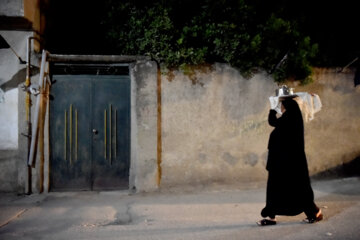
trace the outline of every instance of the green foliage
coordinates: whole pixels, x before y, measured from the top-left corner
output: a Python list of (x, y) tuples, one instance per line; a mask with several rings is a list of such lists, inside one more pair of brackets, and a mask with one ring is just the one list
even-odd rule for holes
[(298, 29), (296, 21), (282, 18), (273, 12), (258, 14), (260, 5), (251, 4), (245, 0), (215, 1), (208, 0), (194, 1), (185, 0), (171, 1), (142, 1), (126, 0), (122, 1), (106, 0), (107, 6), (107, 14), (104, 18), (102, 23), (108, 33), (107, 38), (119, 54), (146, 55), (159, 62), (168, 69), (179, 68), (188, 73), (190, 68), (185, 66), (217, 62), (223, 62), (228, 63), (240, 70), (244, 76), (250, 76), (259, 69), (263, 69), (274, 75), (275, 81), (282, 81), (286, 79), (307, 80), (311, 73), (311, 60), (317, 52), (317, 45), (311, 43), (310, 38), (302, 35)]

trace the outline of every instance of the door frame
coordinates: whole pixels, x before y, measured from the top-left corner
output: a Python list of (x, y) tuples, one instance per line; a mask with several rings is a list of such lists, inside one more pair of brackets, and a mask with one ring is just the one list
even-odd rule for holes
[[(160, 186), (158, 180), (161, 173), (159, 171), (161, 164), (158, 156), (162, 154), (161, 145), (162, 145), (161, 136), (162, 128), (160, 122), (162, 121), (161, 112), (161, 95), (163, 91), (161, 87), (162, 83), (158, 63), (147, 57), (141, 56), (105, 55), (61, 55), (48, 53), (46, 72), (46, 79), (50, 82), (54, 64), (75, 64), (79, 65), (94, 64), (99, 64), (106, 65), (117, 64), (125, 66), (129, 69), (130, 81), (130, 110), (131, 126), (130, 141), (131, 146), (130, 153), (129, 192), (149, 192), (158, 190)], [(33, 175), (32, 182), (33, 189), (37, 192), (49, 192), (50, 178), (49, 159), (51, 154), (49, 143), (49, 103), (46, 107), (44, 134), (44, 165), (36, 164), (36, 169), (31, 169), (38, 174)], [(22, 95), (19, 101), (25, 102), (25, 95)], [(40, 161), (39, 153), (36, 158), (36, 162)], [(41, 180), (41, 173), (43, 170), (43, 180)], [(25, 183), (26, 180), (20, 180)]]

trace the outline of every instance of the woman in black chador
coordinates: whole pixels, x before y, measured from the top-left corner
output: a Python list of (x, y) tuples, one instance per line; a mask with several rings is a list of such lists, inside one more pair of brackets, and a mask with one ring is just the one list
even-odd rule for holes
[(304, 147), (304, 129), (302, 115), (297, 102), (288, 96), (282, 100), (282, 116), (277, 119), (275, 110), (270, 110), (268, 121), (271, 126), (275, 127), (270, 136), (268, 147), (268, 159), (266, 168), (268, 172), (267, 192), (266, 199), (266, 205), (260, 214), (265, 218), (257, 223), (262, 226), (276, 224), (275, 215), (282, 215), (293, 216), (305, 212), (307, 218), (304, 220), (309, 223), (313, 223), (322, 220), (323, 217), (321, 211), (314, 202), (314, 194), (310, 182), (306, 157)]

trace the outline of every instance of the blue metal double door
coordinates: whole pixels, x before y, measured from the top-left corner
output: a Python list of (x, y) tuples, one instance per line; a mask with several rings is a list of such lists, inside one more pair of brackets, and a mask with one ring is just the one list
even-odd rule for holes
[(51, 90), (50, 113), (50, 186), (52, 191), (61, 190), (100, 190), (123, 189), (128, 188), (130, 159), (130, 79), (128, 75), (54, 75)]

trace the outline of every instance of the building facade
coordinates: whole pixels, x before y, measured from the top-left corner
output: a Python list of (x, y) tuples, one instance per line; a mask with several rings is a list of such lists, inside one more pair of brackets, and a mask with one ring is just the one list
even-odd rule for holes
[[(242, 185), (266, 180), (267, 140), (272, 129), (267, 123), (267, 115), (270, 107), (268, 97), (273, 95), (278, 86), (267, 73), (261, 72), (246, 80), (238, 71), (226, 64), (217, 63), (196, 73), (192, 78), (179, 71), (174, 71), (171, 78), (161, 72), (158, 64), (150, 59), (140, 56), (96, 55), (63, 55), (50, 52), (43, 48), (41, 35), (45, 20), (39, 7), (47, 1), (0, 0), (0, 34), (6, 43), (0, 50), (0, 85), (1, 89), (0, 118), (0, 191), (26, 193), (77, 190), (101, 190), (128, 189), (132, 191), (153, 191), (160, 188), (195, 186), (209, 186), (213, 184)], [(360, 109), (358, 105), (360, 98), (359, 89), (354, 86), (355, 69), (349, 68), (341, 72), (336, 69), (315, 69), (313, 76), (314, 82), (305, 86), (292, 82), (286, 83), (297, 92), (314, 92), (320, 96), (323, 107), (313, 120), (305, 124), (305, 141), (310, 173), (314, 175), (342, 166), (359, 158), (360, 154)]]

